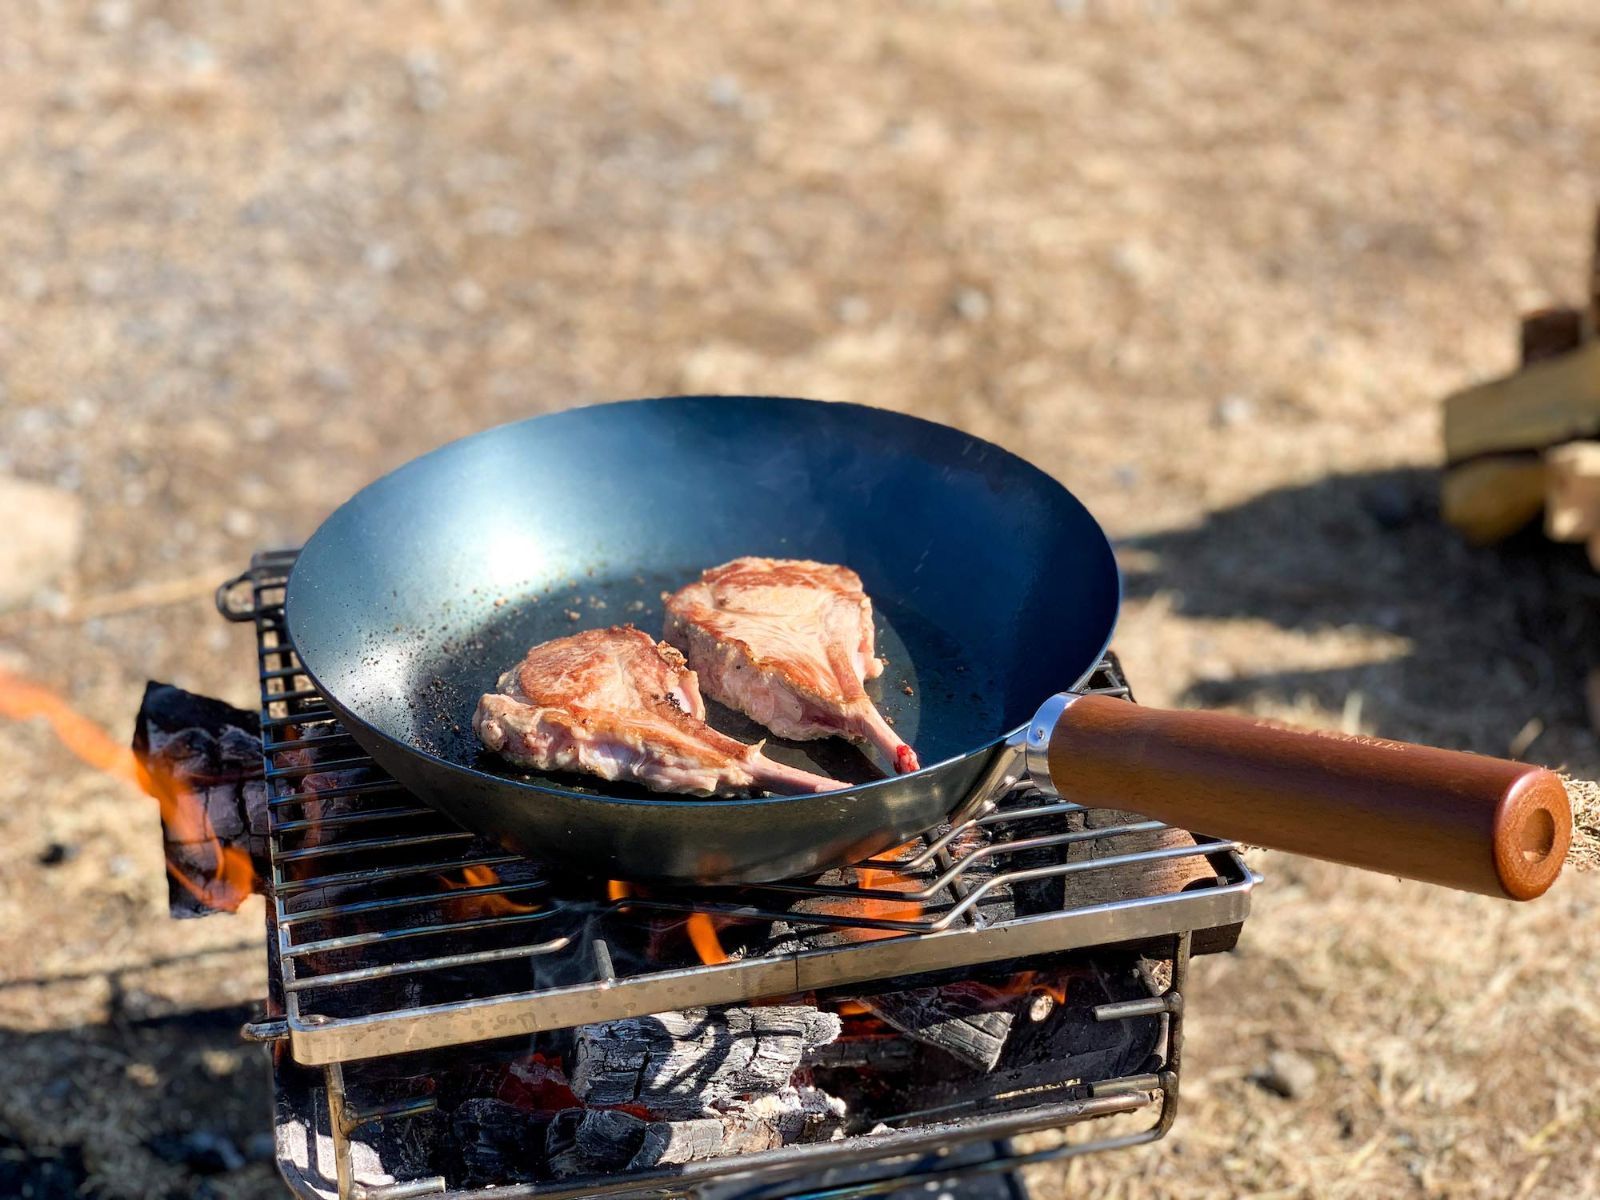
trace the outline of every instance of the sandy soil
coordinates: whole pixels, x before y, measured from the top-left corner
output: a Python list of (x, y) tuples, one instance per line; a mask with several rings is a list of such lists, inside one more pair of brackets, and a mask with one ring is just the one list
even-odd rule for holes
[[(1117, 644), (1146, 702), (1210, 705), (1526, 757), (1592, 776), (1600, 765), (1576, 684), (1594, 653), (1596, 579), (1575, 560), (1533, 543), (1477, 552), (1439, 527), (1434, 502), (1438, 396), (1511, 364), (1517, 311), (1578, 294), (1600, 159), (1600, 14), (1578, 0), (1463, 5), (1116, 2), (805, 4), (766, 18), (713, 5), (449, 2), (231, 8), (180, 0), (36, 1), (0, 29), (0, 470), (79, 491), (91, 508), (90, 541), (70, 581), (0, 621), (0, 667), (51, 683), (123, 739), (147, 676), (250, 702), (248, 634), (215, 618), (207, 593), (257, 546), (298, 542), (355, 486), (445, 439), (515, 417), (605, 398), (690, 390), (789, 392), (877, 404), (947, 420), (1021, 451), (1080, 492), (1121, 541), (1131, 597)], [(1041, 1196), (1562, 1196), (1600, 1193), (1599, 875), (1567, 877), (1543, 903), (1517, 908), (1267, 855), (1269, 879), (1238, 953), (1196, 965), (1182, 1119), (1161, 1147), (1040, 1171)], [(154, 806), (77, 764), (41, 725), (0, 723), (0, 1136), (73, 1148), (105, 1196), (199, 1195), (198, 1176), (151, 1151), (157, 1134), (209, 1124), (242, 1143), (267, 1122), (262, 1074), (227, 1026), (262, 986), (259, 914), (179, 925), (166, 920)], [(1251, 1081), (1272, 1050), (1294, 1050), (1317, 1067), (1314, 1088), (1286, 1101)], [(272, 1195), (271, 1171), (259, 1164), (206, 1180), (214, 1195)], [(170, 582), (169, 602), (150, 607), (128, 589)]]

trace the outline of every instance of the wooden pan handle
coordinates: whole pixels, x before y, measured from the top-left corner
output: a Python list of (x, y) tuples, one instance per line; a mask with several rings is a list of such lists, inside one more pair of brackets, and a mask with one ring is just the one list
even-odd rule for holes
[(1064, 798), (1092, 806), (1131, 811), (1204, 833), (1440, 885), (1523, 901), (1541, 895), (1560, 873), (1570, 841), (1572, 821), (1566, 790), (1552, 771), (1520, 763), (1366, 737), (1297, 730), (1218, 713), (1157, 710), (1107, 696), (1057, 697), (1045, 706), (1029, 732), (1030, 764), (1037, 767), (1044, 749), (1051, 783)]

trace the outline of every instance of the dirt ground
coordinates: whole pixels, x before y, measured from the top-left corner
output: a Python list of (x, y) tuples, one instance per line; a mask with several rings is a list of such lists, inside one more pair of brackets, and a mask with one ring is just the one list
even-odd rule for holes
[[(1595, 654), (1597, 579), (1581, 563), (1529, 541), (1496, 552), (1467, 549), (1437, 522), (1437, 398), (1512, 363), (1517, 312), (1579, 295), (1600, 162), (1600, 12), (1580, 0), (1453, 4), (1044, 0), (747, 6), (472, 2), (230, 6), (178, 0), (28, 0), (0, 24), (0, 471), (77, 491), (90, 507), (89, 541), (70, 579), (0, 621), (0, 668), (49, 683), (123, 740), (147, 677), (251, 703), (249, 634), (216, 619), (208, 591), (262, 545), (295, 543), (363, 481), (449, 438), (520, 416), (608, 398), (687, 391), (778, 392), (860, 401), (943, 419), (1020, 451), (1074, 488), (1120, 540), (1130, 598), (1116, 644), (1144, 701), (1207, 705), (1505, 754), (1600, 774), (1577, 683)], [(1268, 854), (1254, 916), (1236, 953), (1196, 964), (1179, 1126), (1159, 1147), (1041, 1169), (1038, 1197), (1538, 1197), (1600, 1194), (1600, 875), (1567, 876), (1543, 902), (1517, 908)], [(77, 763), (41, 724), (0, 722), (0, 1174), (59, 1149), (45, 1175), (107, 1196), (276, 1195), (269, 1165), (170, 1149), (200, 1128), (251, 1160), (268, 1117), (263, 1068), (231, 1028), (263, 986), (259, 909), (202, 923), (167, 921), (154, 805)], [(1288, 1100), (1255, 1082), (1275, 1050), (1311, 1063), (1315, 1081)]]

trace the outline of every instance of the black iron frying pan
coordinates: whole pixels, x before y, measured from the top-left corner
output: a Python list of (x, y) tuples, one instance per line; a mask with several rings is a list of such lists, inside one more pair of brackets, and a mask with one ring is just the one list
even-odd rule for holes
[[(1030, 728), (1033, 774), (1044, 786), (1210, 830), (1444, 883), (1513, 895), (1544, 890), (1565, 848), (1565, 794), (1547, 772), (1469, 755), (1320, 738), (1208, 714), (1164, 713), (1097, 697), (1040, 703), (1086, 678), (1108, 644), (1118, 611), (1121, 581), (1107, 537), (1077, 498), (1043, 472), (1000, 448), (934, 422), (859, 406), (780, 398), (678, 397), (580, 408), (489, 430), (427, 454), (368, 486), (330, 516), (301, 551), (288, 584), (285, 619), (303, 665), (366, 750), (403, 785), (462, 824), (525, 852), (607, 877), (728, 882), (766, 880), (811, 872), (878, 852), (942, 822), (958, 807), (1013, 732)], [(710, 566), (744, 554), (811, 558), (854, 567), (873, 600), (887, 672), (871, 686), (879, 706), (929, 766), (898, 778), (843, 741), (768, 742), (773, 757), (854, 783), (846, 791), (790, 797), (697, 800), (576, 777), (523, 774), (481, 751), (469, 724), (477, 699), (534, 642), (624, 620), (660, 636), (661, 596)], [(712, 706), (712, 724), (747, 741), (766, 735), (742, 716)], [(1413, 848), (1395, 856), (1396, 829)]]

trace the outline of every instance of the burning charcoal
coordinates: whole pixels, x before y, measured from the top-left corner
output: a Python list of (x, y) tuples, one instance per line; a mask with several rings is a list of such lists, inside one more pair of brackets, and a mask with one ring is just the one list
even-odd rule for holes
[(265, 779), (250, 779), (243, 784), (243, 794), (252, 858), (259, 863), (265, 864), (268, 858), (269, 816), (269, 803), (270, 793)]
[(729, 1102), (711, 1116), (682, 1121), (656, 1121), (646, 1126), (639, 1147), (625, 1165), (630, 1170), (759, 1152), (788, 1145), (826, 1140), (842, 1129), (846, 1114), (844, 1102), (816, 1088), (789, 1086), (767, 1096)]
[(411, 1178), (437, 1174), (450, 1168), (444, 1161), (446, 1147), (451, 1141), (453, 1126), (449, 1118), (436, 1110), (411, 1115), (385, 1123), (382, 1139), (381, 1161), (385, 1172), (401, 1178)]
[(990, 988), (957, 984), (941, 988), (916, 989), (861, 998), (861, 1002), (876, 1016), (913, 1039), (946, 1052), (967, 1065), (986, 1072), (993, 1070), (1000, 1060), (1018, 1010), (1026, 1006), (1028, 996), (997, 998)]
[(841, 1031), (838, 1017), (812, 1008), (774, 1006), (758, 1008), (692, 1009), (583, 1026), (578, 1030), (571, 1084), (577, 1097), (591, 1105), (642, 1104), (656, 1116), (693, 1117), (731, 1097), (774, 1092), (788, 1083), (810, 1049), (833, 1041)]
[[(303, 814), (314, 821), (358, 811), (364, 806), (365, 801), (359, 794), (347, 795), (341, 794), (323, 795), (346, 787), (370, 781), (371, 773), (364, 767), (335, 771), (315, 771), (302, 776), (294, 788), (295, 793), (305, 798), (301, 805)], [(321, 828), (314, 827), (303, 834), (303, 845), (319, 844), (323, 835)], [(286, 752), (285, 758), (298, 752)]]
[(570, 1109), (557, 1114), (546, 1133), (546, 1152), (552, 1171), (559, 1177), (614, 1171), (624, 1168), (643, 1147), (648, 1122), (622, 1111)]
[(224, 768), (234, 767), (242, 769), (247, 775), (253, 773), (260, 768), (262, 749), (258, 733), (247, 731), (246, 727), (228, 725), (217, 739), (217, 755), (219, 764)]
[[(817, 1088), (792, 1086), (791, 1078), (812, 1052), (836, 1039), (841, 1027), (837, 1016), (799, 1005), (758, 1008), (694, 1009), (583, 1026), (576, 1032), (571, 1087), (577, 1098), (597, 1107), (559, 1112), (547, 1131), (546, 1150), (552, 1171), (563, 1177), (696, 1161), (825, 1138), (843, 1126), (845, 1104)], [(628, 1113), (597, 1106), (627, 1104)], [(641, 1107), (653, 1121), (634, 1115)]]
[(674, 1121), (646, 1121), (625, 1111), (602, 1109), (569, 1109), (557, 1114), (547, 1131), (545, 1147), (551, 1169), (558, 1177), (615, 1172), (750, 1153), (798, 1143), (825, 1140), (843, 1127), (846, 1110), (843, 1102), (815, 1088), (786, 1086), (771, 1094), (750, 1099), (731, 1100), (704, 1116)]
[(190, 693), (172, 685), (149, 681), (146, 686), (135, 734), (135, 750), (147, 747), (153, 752), (160, 752), (164, 744), (183, 732), (196, 731), (209, 737), (196, 743), (214, 765), (230, 762), (260, 771), (259, 724), (257, 715), (212, 698)]
[(807, 1064), (817, 1069), (863, 1069), (875, 1072), (906, 1070), (919, 1052), (911, 1042), (903, 1037), (870, 1036), (855, 1038), (842, 1037), (829, 1045), (815, 1048), (807, 1054)]
[(493, 1094), (500, 1099), (531, 1111), (555, 1111), (577, 1104), (577, 1099), (572, 1093), (567, 1079), (559, 1064), (548, 1060), (540, 1054), (535, 1053), (506, 1064), (492, 1085)]
[(718, 1156), (723, 1144), (723, 1124), (715, 1117), (676, 1122), (653, 1122), (647, 1127), (640, 1147), (628, 1164), (631, 1169), (708, 1160)]
[[(953, 1071), (944, 1056), (921, 1054), (907, 1068), (880, 1072), (816, 1067), (818, 1082), (843, 1096), (857, 1113), (894, 1112), (914, 1112), (925, 1109), (980, 1109), (990, 1106), (1014, 1106), (1018, 1097), (1031, 1096), (1033, 1104), (1080, 1095), (1084, 1085), (1159, 1069), (1166, 1017), (1155, 1014), (1101, 1022), (1094, 1017), (1098, 1005), (1150, 997), (1152, 990), (1131, 957), (1117, 956), (1108, 964), (1082, 956), (1048, 969), (1019, 972), (993, 987), (974, 982), (963, 986), (997, 997), (1015, 1017), (998, 1060), (982, 1073)], [(1050, 1011), (1038, 1022), (1022, 1017), (1041, 993), (1051, 998)]]
[(136, 723), (132, 747), (144, 771), (146, 790), (160, 802), (165, 846), (169, 867), (169, 910), (174, 917), (194, 917), (235, 910), (261, 876), (266, 853), (264, 818), (266, 792), (262, 779), (258, 717), (221, 702), (153, 681), (147, 685)]
[(248, 822), (243, 803), (242, 789), (237, 787), (209, 787), (204, 790), (206, 812), (213, 834), (225, 844), (243, 843), (248, 833)]
[(750, 1153), (796, 1143), (826, 1140), (842, 1127), (847, 1113), (844, 1102), (816, 1088), (789, 1086), (772, 1094), (730, 1104), (722, 1114), (725, 1153)]
[(471, 1186), (533, 1179), (538, 1169), (540, 1154), (539, 1122), (534, 1115), (498, 1100), (472, 1099), (462, 1103), (453, 1114), (452, 1131), (462, 1165), (464, 1185)]

